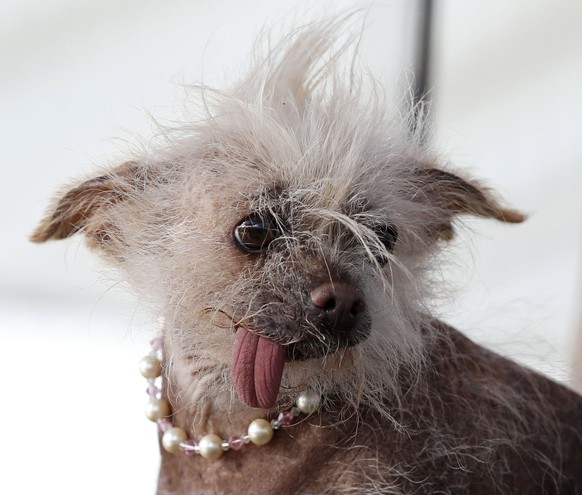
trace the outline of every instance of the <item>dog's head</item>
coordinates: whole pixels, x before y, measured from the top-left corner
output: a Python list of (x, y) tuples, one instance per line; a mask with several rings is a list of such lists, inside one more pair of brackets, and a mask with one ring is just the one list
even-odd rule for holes
[(177, 136), (169, 136), (169, 144), (68, 190), (57, 202), (31, 238), (37, 242), (65, 238), (82, 231), (93, 247), (118, 266), (139, 292), (147, 296), (166, 319), (166, 346), (181, 395), (194, 402), (210, 397), (237, 397), (250, 406), (267, 408), (289, 399), (292, 390), (310, 385), (329, 396), (343, 393), (344, 403), (371, 400), (393, 386), (402, 370), (420, 363), (423, 347), (421, 328), (428, 317), (424, 303), (427, 267), (439, 243), (452, 237), (455, 218), (466, 213), (507, 222), (521, 222), (521, 214), (501, 207), (481, 185), (440, 168), (407, 130), (406, 117), (387, 112), (381, 99), (363, 83), (339, 84), (343, 73), (336, 63), (341, 50), (330, 49), (337, 25), (306, 28), (281, 44), (230, 92), (203, 91), (206, 115), (185, 125)]

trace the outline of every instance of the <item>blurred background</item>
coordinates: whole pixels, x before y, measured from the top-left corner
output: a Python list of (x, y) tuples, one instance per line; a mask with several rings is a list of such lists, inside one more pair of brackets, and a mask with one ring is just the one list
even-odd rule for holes
[[(79, 239), (39, 246), (26, 242), (55, 190), (71, 178), (90, 175), (96, 166), (120, 163), (124, 146), (152, 133), (150, 114), (162, 119), (180, 114), (181, 83), (202, 80), (213, 86), (233, 79), (243, 66), (254, 39), (263, 26), (311, 19), (356, 5), (353, 1), (203, 0), (4, 0), (0, 5), (0, 160), (3, 178), (0, 259), (0, 343), (4, 372), (0, 423), (4, 429), (0, 458), (0, 493), (121, 494), (154, 492), (158, 460), (155, 426), (144, 418), (145, 386), (136, 366), (156, 328), (125, 287), (88, 252)], [(471, 221), (450, 249), (450, 263), (443, 267), (443, 298), (435, 303), (438, 314), (480, 342), (574, 387), (582, 358), (580, 301), (582, 294), (582, 137), (580, 119), (582, 108), (582, 3), (578, 1), (435, 0), (434, 7), (429, 86), (432, 103), (433, 143), (445, 161), (484, 178), (513, 206), (531, 215), (526, 224), (512, 227), (485, 221)], [(389, 0), (365, 5), (369, 10), (362, 48), (362, 58), (388, 90), (408, 79), (417, 61), (420, 0)]]

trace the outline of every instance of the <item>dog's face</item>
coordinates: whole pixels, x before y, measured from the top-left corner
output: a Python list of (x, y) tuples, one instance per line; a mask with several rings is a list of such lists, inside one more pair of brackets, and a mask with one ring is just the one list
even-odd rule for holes
[(426, 267), (439, 242), (452, 236), (454, 218), (460, 214), (472, 214), (510, 222), (522, 221), (521, 214), (502, 208), (477, 185), (438, 168), (420, 152), (414, 141), (388, 121), (380, 109), (344, 92), (316, 95), (305, 73), (302, 82), (271, 81), (273, 88), (258, 106), (242, 98), (240, 89), (221, 101), (215, 114), (175, 141), (169, 151), (154, 152), (77, 186), (63, 195), (32, 237), (36, 242), (65, 238), (80, 230), (99, 251), (118, 266), (140, 294), (146, 295), (166, 318), (166, 349), (180, 389), (194, 401), (218, 396), (237, 397), (250, 406), (268, 408), (295, 388), (310, 386), (330, 395), (340, 393), (352, 403), (391, 387), (402, 366), (417, 363), (422, 356), (421, 326), (428, 316), (424, 304)]

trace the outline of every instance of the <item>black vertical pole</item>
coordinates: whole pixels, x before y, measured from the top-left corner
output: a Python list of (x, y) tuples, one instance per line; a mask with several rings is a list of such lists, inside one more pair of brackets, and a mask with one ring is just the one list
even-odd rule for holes
[[(431, 64), (431, 42), (433, 23), (433, 0), (418, 0), (417, 27), (414, 67), (413, 103), (415, 111), (415, 119), (413, 123), (413, 131), (417, 131), (418, 120), (427, 109), (424, 103), (428, 103), (429, 99), (428, 95)], [(425, 120), (428, 115), (424, 115)]]

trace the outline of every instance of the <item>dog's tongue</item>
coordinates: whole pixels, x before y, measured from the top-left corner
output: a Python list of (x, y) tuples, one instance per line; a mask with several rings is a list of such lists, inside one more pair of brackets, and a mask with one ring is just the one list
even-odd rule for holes
[(279, 390), (284, 366), (286, 353), (282, 345), (248, 331), (240, 326), (235, 335), (233, 355), (233, 371), (235, 386), (240, 399), (250, 407), (269, 408), (275, 404)]

